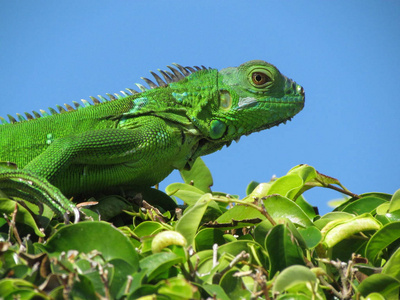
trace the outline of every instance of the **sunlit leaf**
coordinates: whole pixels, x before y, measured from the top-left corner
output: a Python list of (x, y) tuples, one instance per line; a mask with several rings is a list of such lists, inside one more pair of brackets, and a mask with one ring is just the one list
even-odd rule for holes
[(383, 227), (372, 236), (368, 243), (366, 247), (366, 251), (365, 253), (367, 258), (374, 264), (378, 258), (379, 254), (393, 242), (400, 238), (400, 222), (394, 222), (388, 224)]
[(392, 211), (400, 210), (400, 190), (399, 188), (393, 195), (390, 201), (389, 212), (394, 212)]
[(292, 287), (302, 283), (309, 283), (314, 284), (317, 280), (316, 275), (308, 268), (304, 266), (300, 265), (293, 265), (283, 270), (277, 277), (274, 284), (273, 289), (273, 293), (277, 292), (282, 293)]
[(246, 189), (246, 195), (248, 195), (252, 193), (253, 191), (260, 183), (255, 181), (251, 181), (248, 185)]
[(159, 287), (157, 293), (164, 296), (169, 297), (169, 299), (193, 299), (194, 293), (194, 287), (186, 280), (182, 278), (178, 278), (174, 277), (176, 278), (171, 278), (167, 280), (160, 282)]
[(180, 173), (183, 179), (186, 184), (191, 184), (205, 193), (210, 193), (211, 191), (210, 187), (213, 185), (213, 181), (211, 173), (208, 168), (203, 161), (199, 156), (196, 160), (190, 170), (180, 170)]
[(188, 245), (192, 244), (201, 220), (206, 210), (209, 203), (212, 199), (212, 194), (204, 194), (196, 203), (196, 204), (186, 209), (182, 217), (178, 221), (175, 226), (175, 230), (179, 232), (186, 238)]
[(99, 251), (106, 260), (110, 260), (118, 258), (123, 259), (137, 270), (139, 263), (139, 259), (137, 253), (129, 239), (116, 228), (105, 222), (93, 221), (95, 222), (84, 222), (65, 226), (62, 228), (50, 238), (44, 248), (51, 257), (58, 257), (60, 253), (70, 250), (76, 250), (84, 253), (88, 253), (94, 250)]
[(386, 203), (386, 201), (380, 198), (372, 196), (367, 196), (354, 201), (346, 206), (346, 207), (341, 211), (359, 215), (365, 213), (371, 213), (380, 205), (384, 203)]
[(298, 224), (302, 226), (312, 226), (312, 222), (308, 216), (304, 212), (296, 203), (286, 198), (279, 195), (273, 195), (263, 200), (264, 205), (267, 211), (271, 217), (275, 220), (285, 218), (289, 219), (292, 223)]
[(201, 190), (194, 186), (184, 183), (173, 183), (169, 185), (168, 185), (165, 190), (168, 195), (172, 195), (177, 197), (184, 201), (186, 204), (190, 205), (194, 205), (205, 193)]
[(329, 223), (321, 230), (323, 237), (322, 243), (328, 248), (331, 248), (339, 242), (355, 234), (363, 231), (374, 230), (380, 230), (381, 224), (374, 219), (371, 215), (365, 214), (348, 220), (341, 221), (340, 219)]

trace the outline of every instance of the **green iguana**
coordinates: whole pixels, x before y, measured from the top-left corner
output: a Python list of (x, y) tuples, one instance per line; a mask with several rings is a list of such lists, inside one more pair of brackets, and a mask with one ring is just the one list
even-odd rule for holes
[(150, 88), (136, 83), (141, 93), (129, 88), (127, 93), (109, 95), (110, 101), (100, 96), (100, 100), (92, 97), (93, 105), (82, 99), (83, 105), (73, 101), (75, 107), (65, 104), (66, 109), (58, 105), (59, 112), (49, 107), (50, 114), (44, 111), (25, 114), (26, 118), (17, 113), (17, 120), (8, 114), (9, 122), (0, 117), (0, 161), (14, 162), (20, 169), (12, 169), (1, 166), (0, 179), (0, 189), (9, 196), (22, 197), (35, 201), (35, 195), (41, 197), (58, 215), (77, 210), (74, 205), (66, 198), (76, 194), (104, 190), (114, 186), (129, 185), (136, 187), (149, 187), (160, 182), (175, 169), (190, 169), (196, 158), (216, 151), (245, 135), (275, 126), (290, 119), (303, 108), (305, 97), (303, 88), (290, 79), (282, 75), (276, 67), (263, 61), (255, 60), (241, 65), (220, 70), (198, 67), (183, 67), (177, 64), (168, 71), (158, 70), (163, 78), (152, 72), (156, 82), (143, 78)]

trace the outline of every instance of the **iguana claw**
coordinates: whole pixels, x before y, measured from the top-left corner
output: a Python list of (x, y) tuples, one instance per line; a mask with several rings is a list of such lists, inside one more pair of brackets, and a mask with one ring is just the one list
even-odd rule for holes
[(59, 216), (65, 217), (65, 215), (72, 212), (75, 216), (75, 222), (79, 222), (79, 211), (72, 202), (71, 202), (63, 195), (59, 189), (49, 183), (46, 179), (21, 169), (17, 169), (13, 166), (6, 168), (4, 164), (0, 166), (1, 171), (0, 174), (0, 189), (6, 192), (7, 196), (13, 198), (19, 198), (39, 205), (43, 203), (47, 205)]

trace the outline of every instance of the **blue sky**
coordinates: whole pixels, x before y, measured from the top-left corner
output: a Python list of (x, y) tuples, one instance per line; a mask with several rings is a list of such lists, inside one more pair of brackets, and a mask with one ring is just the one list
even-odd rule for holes
[[(314, 166), (318, 171), (337, 178), (355, 194), (375, 191), (392, 193), (400, 187), (400, 1), (314, 1), (308, 0), (286, 1), (119, 1), (4, 1), (0, 2), (0, 85), (2, 96), (0, 116), (47, 108), (100, 94), (113, 93), (140, 82), (140, 76), (149, 77), (148, 71), (163, 68), (174, 61), (184, 65), (204, 65), (220, 69), (254, 59), (262, 59), (274, 64), (287, 76), (294, 79), (306, 89), (306, 104), (304, 110), (289, 123), (242, 138), (240, 142), (203, 158), (214, 176), (214, 190), (244, 196), (246, 187), (251, 180), (268, 181), (272, 175), (282, 176), (293, 166), (304, 163)], [(341, 197), (337, 192), (321, 189), (306, 192), (305, 197), (323, 213), (330, 210), (326, 205), (327, 201)], [(174, 172), (161, 186), (180, 180), (178, 172)]]

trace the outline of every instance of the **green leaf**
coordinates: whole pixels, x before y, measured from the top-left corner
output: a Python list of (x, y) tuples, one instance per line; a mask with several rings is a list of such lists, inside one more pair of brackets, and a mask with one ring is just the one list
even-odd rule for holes
[(264, 247), (265, 245), (265, 238), (268, 234), (270, 230), (271, 230), (273, 226), (272, 225), (269, 221), (263, 221), (256, 226), (254, 230), (254, 238), (257, 243)]
[(250, 299), (251, 295), (249, 291), (245, 290), (242, 286), (242, 280), (240, 277), (232, 276), (238, 271), (240, 271), (236, 268), (233, 268), (224, 274), (219, 283), (222, 288), (223, 288), (225, 292), (229, 297), (231, 299)]
[(195, 249), (196, 251), (200, 251), (204, 250), (211, 249), (214, 244), (222, 245), (227, 242), (224, 238), (224, 234), (221, 230), (212, 228), (207, 228), (200, 230), (196, 235), (194, 241)]
[[(371, 293), (376, 292), (380, 293), (387, 299), (397, 299), (400, 285), (400, 282), (393, 277), (385, 274), (373, 274), (361, 282), (357, 289), (360, 294), (365, 297)], [(396, 295), (396, 298), (389, 298), (392, 294)]]
[[(217, 251), (218, 255), (218, 263), (217, 267), (214, 266), (212, 261), (213, 255), (213, 250), (206, 250), (198, 252), (194, 255), (191, 258), (192, 263), (199, 266), (197, 272), (210, 274), (209, 279), (211, 284), (211, 278), (214, 274), (214, 273), (227, 267), (234, 257), (238, 255), (243, 251), (249, 254), (250, 256), (248, 263), (258, 265), (263, 267), (267, 267), (266, 263), (266, 253), (262, 250), (260, 245), (255, 242), (247, 240), (238, 240), (226, 243), (218, 247)], [(201, 280), (207, 281), (203, 276)]]
[[(276, 194), (267, 197), (262, 200), (265, 208), (269, 215), (276, 221), (283, 219), (289, 219), (294, 223), (304, 227), (309, 226), (314, 226), (311, 220), (297, 204), (288, 198)], [(246, 205), (247, 201), (243, 201), (243, 205), (236, 205), (220, 216), (216, 221), (218, 223), (231, 223), (232, 220), (239, 221), (246, 223), (247, 219), (248, 224), (237, 223), (237, 227), (250, 226), (262, 220), (266, 220), (266, 217), (261, 212), (254, 208)]]
[(304, 262), (302, 250), (296, 242), (296, 240), (293, 235), (287, 227), (283, 224), (278, 224), (272, 228), (265, 241), (266, 248), (268, 252), (270, 260), (270, 270), (271, 278), (276, 272), (284, 270), (287, 267), (293, 265), (304, 265)]
[(110, 286), (110, 294), (113, 299), (120, 299), (123, 295), (126, 287), (128, 283), (128, 276), (138, 271), (129, 264), (128, 264), (122, 259), (113, 259), (108, 262), (113, 266), (114, 270), (113, 275), (111, 279)]
[(314, 222), (314, 224), (317, 228), (321, 230), (324, 227), (330, 222), (337, 220), (348, 220), (354, 218), (354, 215), (348, 213), (342, 212), (331, 212), (326, 214), (319, 219)]
[[(261, 221), (267, 219), (261, 213), (261, 212), (254, 208), (245, 205), (236, 205), (227, 211), (217, 218), (216, 223), (225, 223), (229, 224), (228, 227), (237, 228), (246, 226), (246, 220), (249, 222), (247, 226), (251, 226), (250, 220), (255, 220), (255, 223), (259, 223)], [(243, 221), (243, 223), (237, 222), (236, 226), (231, 225), (232, 221)]]
[(7, 300), (12, 300), (16, 299), (21, 300), (27, 300), (36, 299), (34, 300), (41, 299), (49, 299), (42, 294), (33, 290), (27, 289), (20, 289), (22, 290), (14, 291), (14, 292), (9, 294), (7, 298), (4, 299)]
[(96, 300), (97, 298), (95, 295), (95, 290), (92, 282), (87, 276), (80, 274), (78, 275), (79, 279), (80, 280), (75, 280), (70, 293), (70, 297), (73, 299), (85, 299), (92, 300), (90, 299)]
[(374, 293), (371, 293), (367, 296), (365, 300), (385, 300), (385, 296), (384, 298), (380, 293), (372, 292)]
[[(367, 242), (368, 241), (364, 238), (360, 238), (350, 237), (351, 238), (344, 239), (337, 243), (327, 254), (333, 259), (338, 259), (342, 261), (347, 261), (351, 258), (353, 253), (360, 254), (366, 253), (365, 252), (365, 246)], [(316, 248), (318, 252), (318, 250), (323, 249), (318, 247)], [(329, 255), (330, 251), (332, 253)]]
[(337, 179), (325, 175), (318, 172), (312, 167), (304, 164), (293, 167), (286, 175), (280, 178), (272, 184), (269, 194), (277, 193), (287, 197), (294, 200), (303, 193), (309, 189), (316, 187), (326, 187), (329, 185), (338, 185), (342, 188), (346, 190)]
[(146, 274), (149, 282), (156, 278), (159, 279), (164, 279), (169, 277), (170, 270), (173, 266), (183, 262), (183, 258), (175, 254), (170, 252), (159, 252), (161, 253), (156, 253), (144, 258), (140, 262), (140, 268), (146, 270)]
[(391, 212), (398, 210), (400, 210), (400, 189), (393, 194), (393, 195), (391, 199), (389, 209), (388, 211)]
[(179, 232), (186, 238), (188, 245), (192, 245), (193, 241), (201, 220), (206, 210), (209, 203), (212, 199), (212, 194), (204, 194), (196, 203), (195, 205), (188, 207), (185, 211), (183, 215), (178, 221), (175, 226), (175, 230)]
[(333, 221), (327, 224), (321, 231), (323, 235), (323, 239), (322, 243), (328, 248), (331, 248), (339, 242), (355, 234), (363, 231), (374, 230), (380, 230), (381, 224), (369, 214), (364, 214), (348, 220), (339, 220)]
[(394, 222), (385, 225), (371, 237), (367, 244), (365, 252), (366, 256), (372, 264), (376, 264), (379, 254), (386, 248), (395, 241), (400, 238), (400, 222)]
[(273, 288), (273, 292), (274, 294), (278, 292), (281, 293), (299, 284), (306, 283), (311, 283), (313, 286), (317, 280), (316, 275), (308, 268), (304, 266), (300, 265), (293, 265), (283, 270), (277, 277), (274, 283)]
[(268, 192), (269, 195), (278, 194), (282, 196), (285, 196), (291, 199), (301, 190), (304, 185), (305, 181), (297, 174), (289, 174), (279, 178), (271, 184), (271, 186)]
[(169, 297), (169, 299), (183, 300), (186, 299), (193, 299), (193, 287), (189, 282), (182, 278), (170, 278), (167, 280), (163, 281), (158, 284), (160, 286), (157, 292), (157, 294)]
[(389, 260), (387, 261), (382, 270), (382, 274), (385, 274), (390, 275), (397, 279), (400, 283), (400, 248), (398, 248), (391, 256)]
[(10, 217), (14, 212), (16, 205), (17, 207), (16, 222), (19, 223), (25, 224), (32, 228), (37, 236), (42, 237), (46, 236), (45, 235), (45, 234), (41, 232), (38, 225), (33, 217), (29, 211), (21, 205), (19, 204), (15, 201), (8, 199), (0, 199), (0, 211), (1, 215), (6, 214)]
[[(33, 291), (36, 287), (31, 283), (27, 281), (21, 279), (13, 278), (14, 279), (9, 278), (5, 278), (0, 281), (0, 295), (5, 298), (10, 295), (16, 295), (15, 293), (19, 291), (26, 290)], [(13, 299), (13, 297), (9, 297), (9, 299)]]
[(389, 221), (393, 222), (400, 221), (400, 209), (398, 210), (396, 210), (389, 213), (386, 213), (385, 216)]
[(247, 200), (252, 202), (257, 199), (259, 199), (268, 195), (268, 192), (270, 188), (272, 183), (270, 182), (266, 183), (259, 183), (257, 186), (253, 187), (253, 186), (249, 188), (253, 188), (252, 189), (251, 193), (247, 194), (249, 195), (242, 200)]
[(296, 201), (295, 201), (298, 206), (303, 210), (310, 220), (313, 220), (317, 215), (315, 211), (313, 206), (306, 201), (302, 195), (298, 196), (300, 197), (297, 197)]
[(251, 181), (248, 185), (246, 189), (246, 195), (250, 195), (253, 191), (260, 183), (255, 181)]
[(133, 231), (137, 236), (141, 238), (142, 237), (154, 235), (156, 233), (166, 228), (161, 224), (161, 223), (153, 221), (144, 221), (134, 228)]
[(163, 297), (165, 298), (158, 297), (158, 299), (156, 294), (157, 290), (157, 286), (152, 284), (153, 285), (147, 284), (143, 284), (135, 290), (129, 295), (128, 300), (153, 300), (157, 299), (164, 300), (168, 300), (170, 299)]
[(208, 168), (205, 164), (203, 160), (199, 156), (195, 161), (193, 165), (190, 170), (179, 170), (182, 178), (186, 184), (190, 184), (199, 189), (205, 193), (212, 193), (210, 188), (213, 184), (213, 181), (211, 173)]
[(53, 235), (43, 247), (50, 257), (58, 257), (61, 252), (65, 252), (69, 250), (76, 250), (84, 253), (88, 253), (94, 250), (101, 252), (106, 261), (118, 258), (125, 260), (128, 263), (136, 270), (138, 269), (139, 263), (138, 255), (133, 245), (123, 233), (108, 223), (99, 221), (95, 221), (93, 222), (85, 222), (64, 226)]
[(123, 197), (116, 195), (108, 195), (110, 196), (105, 196), (100, 199), (99, 198), (98, 204), (91, 207), (92, 210), (100, 215), (102, 221), (103, 220), (109, 220), (114, 217), (121, 213), (124, 210), (129, 210), (129, 209), (132, 205)]
[(390, 204), (391, 203), (386, 202), (380, 205), (376, 208), (376, 213), (381, 215), (385, 215), (388, 211)]
[(287, 218), (292, 222), (299, 225), (306, 227), (307, 226), (313, 226), (313, 224), (309, 217), (305, 214), (303, 210), (294, 202), (287, 198), (279, 195), (272, 195), (263, 200), (264, 205), (266, 210), (269, 214), (275, 221), (283, 218)]
[(165, 193), (157, 189), (151, 188), (147, 188), (149, 189), (144, 189), (141, 193), (144, 200), (150, 204), (154, 206), (156, 206), (163, 209), (164, 210), (174, 210), (177, 206), (176, 202), (170, 197)]
[(177, 197), (184, 201), (186, 204), (190, 205), (194, 205), (205, 193), (201, 190), (196, 187), (195, 186), (184, 183), (172, 183), (166, 187), (166, 193), (171, 196), (172, 195)]
[(280, 295), (275, 299), (278, 300), (310, 300), (310, 296), (308, 294), (307, 296), (302, 294), (293, 293), (290, 293), (286, 294)]
[(376, 208), (380, 205), (384, 203), (386, 203), (386, 201), (380, 198), (372, 196), (367, 196), (354, 201), (346, 206), (342, 211), (345, 212), (358, 215), (365, 213), (371, 213), (376, 210)]
[(202, 287), (213, 299), (226, 300), (230, 300), (229, 296), (228, 296), (220, 285), (212, 284), (214, 285), (204, 284), (203, 283)]
[(247, 240), (237, 240), (231, 242), (225, 243), (225, 244), (218, 247), (218, 251), (219, 255), (223, 255), (224, 253), (228, 253), (233, 256), (235, 256), (244, 251), (247, 253), (251, 254), (250, 246), (251, 247), (257, 245), (255, 242)]
[(311, 227), (302, 228), (298, 228), (299, 233), (300, 233), (304, 240), (306, 244), (308, 249), (310, 249), (314, 248), (320, 243), (322, 239), (322, 235), (319, 229), (314, 226), (309, 226)]
[(359, 198), (354, 197), (350, 198), (334, 209), (334, 211), (341, 211), (351, 203), (360, 199), (370, 197), (379, 198), (384, 201), (390, 201), (391, 197), (391, 195), (383, 193), (369, 192), (371, 193), (365, 193), (358, 195)]

